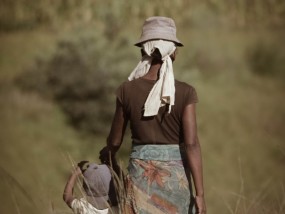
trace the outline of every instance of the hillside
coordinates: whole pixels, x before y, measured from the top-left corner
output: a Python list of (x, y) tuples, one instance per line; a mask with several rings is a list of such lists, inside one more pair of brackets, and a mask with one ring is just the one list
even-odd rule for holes
[[(107, 15), (107, 4), (100, 4), (96, 10), (88, 5), (92, 1), (85, 5), (80, 5), (75, 16), (72, 4), (69, 5), (70, 11), (66, 11), (67, 17), (57, 16), (56, 20), (44, 19), (38, 23), (28, 20), (41, 20), (36, 18), (37, 6), (33, 9), (35, 16), (22, 16), (22, 22), (31, 24), (17, 24), (18, 17), (11, 18), (11, 27), (3, 29), (4, 16), (0, 16), (2, 25), (0, 36), (0, 139), (1, 145), (0, 156), (1, 192), (2, 192), (0, 213), (71, 213), (62, 200), (62, 193), (66, 179), (72, 168), (72, 161), (76, 162), (85, 159), (98, 161), (98, 152), (104, 145), (114, 108), (114, 90), (121, 81), (125, 80), (140, 58), (140, 52), (132, 45), (139, 36), (142, 22), (149, 14), (170, 15), (177, 21), (179, 37), (186, 47), (179, 49), (179, 53), (174, 65), (176, 78), (189, 83), (197, 89), (199, 98), (198, 113), (199, 137), (202, 145), (208, 213), (235, 214), (285, 213), (284, 167), (285, 159), (284, 130), (285, 123), (284, 74), (285, 44), (283, 40), (285, 34), (277, 14), (263, 26), (252, 17), (243, 18), (239, 10), (234, 18), (213, 0), (211, 5), (195, 3), (189, 6), (185, 1), (174, 1), (175, 9), (170, 10), (171, 5), (166, 4), (161, 8), (157, 2), (152, 8), (149, 3), (139, 11), (130, 3), (128, 7), (134, 19), (130, 20), (119, 10), (127, 6), (123, 0), (121, 4), (109, 4), (111, 13)], [(126, 167), (130, 143), (130, 138), (128, 133), (118, 157)], [(263, 20), (268, 16), (255, 13), (259, 20)], [(51, 76), (57, 83), (48, 84)], [(83, 112), (85, 116), (77, 117), (78, 113)], [(81, 17), (77, 22), (73, 21), (75, 17)], [(191, 10), (183, 9), (191, 6)], [(92, 94), (91, 98), (85, 95)]]

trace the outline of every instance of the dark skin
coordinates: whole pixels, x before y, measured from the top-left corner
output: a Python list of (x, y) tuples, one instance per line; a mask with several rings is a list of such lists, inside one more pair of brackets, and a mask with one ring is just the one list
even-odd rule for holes
[[(206, 207), (204, 198), (203, 175), (202, 163), (201, 150), (197, 132), (196, 113), (196, 109), (195, 104), (190, 104), (185, 107), (183, 114), (182, 121), (184, 133), (184, 141), (187, 158), (188, 163), (191, 170), (195, 188), (196, 192), (195, 202), (196, 204), (196, 213), (201, 214), (206, 214)], [(107, 145), (100, 153), (100, 157), (103, 162), (106, 162), (106, 154), (109, 154), (113, 158), (122, 144), (125, 131), (127, 125), (128, 119), (125, 115), (122, 107), (119, 101), (117, 99), (116, 105), (116, 109), (111, 128), (107, 141)], [(162, 63), (162, 60), (154, 59), (148, 73), (144, 76), (142, 78), (150, 80), (157, 80)], [(171, 55), (171, 59), (174, 61), (177, 55), (177, 50)]]
[(63, 195), (63, 199), (67, 205), (71, 208), (71, 205), (72, 201), (76, 198), (73, 195), (73, 190), (76, 183), (77, 177), (81, 175), (82, 172), (81, 171), (79, 167), (77, 167), (70, 176), (65, 186)]

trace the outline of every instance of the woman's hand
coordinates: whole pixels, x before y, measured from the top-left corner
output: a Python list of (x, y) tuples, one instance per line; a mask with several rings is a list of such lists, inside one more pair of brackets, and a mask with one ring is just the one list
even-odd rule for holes
[(106, 145), (99, 153), (99, 159), (100, 159), (102, 164), (105, 164), (112, 168), (114, 171), (119, 177), (124, 175), (123, 171), (119, 165), (114, 154), (112, 154), (110, 150)]
[(113, 154), (112, 156), (111, 153), (110, 149), (106, 146), (99, 152), (99, 158), (101, 162), (102, 163), (107, 165), (111, 165), (110, 163), (110, 159), (113, 163), (114, 156), (113, 158)]
[(99, 157), (102, 163), (109, 165), (112, 163), (115, 158), (116, 153), (119, 149), (123, 141), (123, 138), (127, 124), (128, 120), (125, 115), (124, 112), (123, 107), (118, 98), (117, 97), (116, 104), (116, 109), (111, 128), (109, 135), (107, 139), (107, 146), (103, 148), (100, 152), (100, 156)]
[(196, 196), (195, 199), (196, 210), (196, 214), (206, 214), (206, 206), (205, 201), (203, 196)]

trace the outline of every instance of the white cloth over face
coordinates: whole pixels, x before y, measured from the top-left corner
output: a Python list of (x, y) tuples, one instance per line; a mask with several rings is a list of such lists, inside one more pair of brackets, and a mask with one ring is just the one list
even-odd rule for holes
[(157, 49), (158, 49), (162, 57), (162, 65), (159, 72), (159, 78), (155, 84), (150, 92), (144, 105), (144, 116), (153, 116), (157, 115), (160, 107), (166, 105), (164, 104), (169, 104), (169, 113), (171, 110), (171, 106), (173, 106), (175, 101), (175, 83), (173, 71), (172, 60), (169, 56), (175, 51), (176, 47), (174, 43), (170, 41), (160, 40), (154, 40), (146, 42), (141, 46), (146, 54), (141, 60), (136, 67), (132, 72), (128, 78), (129, 81), (139, 78), (145, 75), (149, 70), (151, 66), (152, 58), (151, 54)]

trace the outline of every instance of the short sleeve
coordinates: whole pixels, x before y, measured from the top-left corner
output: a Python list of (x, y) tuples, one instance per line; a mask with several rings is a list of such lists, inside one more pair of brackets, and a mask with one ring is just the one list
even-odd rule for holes
[(83, 213), (83, 209), (82, 202), (80, 200), (76, 199), (74, 199), (71, 203), (71, 207), (73, 211), (74, 214), (79, 214)]
[(108, 208), (101, 210), (97, 209), (87, 201), (84, 198), (78, 199), (75, 198), (71, 203), (71, 209), (72, 209), (74, 214), (88, 214), (92, 213), (101, 214), (108, 214), (109, 209)]
[(189, 88), (188, 86), (185, 94), (185, 102), (184, 106), (186, 106), (190, 104), (198, 103), (198, 98), (196, 90), (194, 87), (189, 85)]
[(122, 84), (116, 89), (115, 93), (117, 98), (121, 104), (123, 104), (124, 96), (124, 83)]

